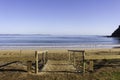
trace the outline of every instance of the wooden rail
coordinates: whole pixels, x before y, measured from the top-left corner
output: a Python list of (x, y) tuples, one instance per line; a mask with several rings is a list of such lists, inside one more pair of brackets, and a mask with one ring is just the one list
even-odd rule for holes
[[(89, 61), (89, 69), (90, 71), (93, 71), (94, 68), (93, 67), (94, 66), (94, 60), (102, 60), (102, 59), (120, 59), (120, 50), (119, 51), (115, 51), (116, 50), (110, 49), (105, 51), (103, 50), (102, 52), (101, 50), (97, 50), (97, 49), (92, 52), (92, 51), (90, 53), (96, 53), (96, 54), (89, 54), (89, 55), (88, 54), (86, 55), (86, 53), (87, 51), (86, 50), (68, 50), (68, 53), (69, 53), (69, 62), (71, 60), (71, 53), (73, 53), (74, 55), (73, 56), (75, 58), (75, 54), (76, 52), (82, 55), (83, 57), (82, 57), (83, 65), (82, 66), (83, 66), (83, 74), (87, 71), (85, 71), (86, 70), (86, 61)], [(117, 53), (119, 53), (119, 54), (117, 54), (115, 55), (115, 52)], [(74, 61), (74, 64), (75, 64), (75, 61)], [(105, 54), (107, 52), (107, 54)], [(111, 53), (110, 55), (109, 53)], [(113, 51), (112, 50), (113, 50)], [(89, 52), (88, 53), (89, 53)], [(104, 53), (104, 54), (103, 53)]]
[(27, 70), (30, 74), (31, 72), (32, 66), (32, 62), (35, 62), (36, 66), (35, 64), (35, 73), (37, 74), (39, 69), (38, 68), (39, 65), (38, 64), (39, 59), (40, 61), (39, 56), (43, 57), (42, 58), (41, 61), (43, 61), (43, 66), (47, 61), (47, 55), (48, 51), (26, 51), (22, 50), (24, 51), (20, 50), (1, 50), (0, 53), (0, 61), (10, 62), (13, 61), (20, 61), (25, 62), (23, 61), (27, 62)]
[(71, 53), (73, 53), (74, 63), (73, 63), (75, 66), (75, 54), (76, 52), (82, 54), (82, 59), (83, 63), (82, 67), (83, 65), (83, 73), (85, 73), (85, 57), (84, 59), (85, 55), (85, 50), (68, 50), (69, 56), (69, 61), (71, 61)]
[[(94, 60), (108, 60), (112, 59), (110, 60), (115, 59), (120, 59), (120, 55), (88, 55), (90, 56), (85, 56), (85, 61), (88, 60), (89, 60), (89, 70), (92, 71), (94, 70)], [(83, 63), (86, 64), (86, 62)], [(84, 67), (86, 67), (85, 64)]]

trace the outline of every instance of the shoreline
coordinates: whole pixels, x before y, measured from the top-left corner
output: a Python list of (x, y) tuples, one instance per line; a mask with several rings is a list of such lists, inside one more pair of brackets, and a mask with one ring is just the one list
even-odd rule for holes
[(0, 46), (0, 50), (42, 50), (49, 49), (47, 50), (54, 49), (69, 49), (67, 50), (72, 49), (113, 49), (120, 48), (120, 45), (99, 45), (97, 46), (94, 45), (90, 46), (78, 46), (80, 47), (76, 46)]

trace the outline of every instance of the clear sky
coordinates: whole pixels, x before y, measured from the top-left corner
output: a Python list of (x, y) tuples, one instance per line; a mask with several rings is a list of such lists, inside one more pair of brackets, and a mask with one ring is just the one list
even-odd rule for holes
[(72, 35), (70, 34), (77, 35), (109, 35), (117, 28), (120, 23), (120, 0), (0, 0), (0, 34), (44, 34), (62, 34)]

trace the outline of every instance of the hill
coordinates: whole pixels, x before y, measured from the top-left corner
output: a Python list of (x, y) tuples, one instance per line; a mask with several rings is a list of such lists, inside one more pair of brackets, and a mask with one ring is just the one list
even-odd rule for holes
[(120, 37), (120, 24), (119, 27), (112, 33), (111, 37)]

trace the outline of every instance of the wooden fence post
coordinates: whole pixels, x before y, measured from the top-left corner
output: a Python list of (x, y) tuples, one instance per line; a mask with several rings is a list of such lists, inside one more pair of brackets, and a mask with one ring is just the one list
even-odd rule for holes
[(82, 52), (83, 58), (83, 76), (85, 73), (86, 66), (85, 57), (85, 51)]
[(46, 58), (46, 53), (44, 51), (43, 56), (44, 65), (46, 63), (45, 56)]
[(68, 51), (69, 55), (69, 61), (71, 61), (71, 55), (70, 51)]
[(45, 61), (45, 65), (47, 61), (47, 55), (48, 51), (45, 51), (45, 59), (44, 57)]
[(27, 69), (28, 73), (31, 73), (32, 61), (27, 61)]
[(44, 53), (42, 51), (42, 64), (44, 64)]
[(94, 63), (93, 60), (90, 60), (89, 65), (89, 70), (92, 71), (93, 71), (94, 67)]
[(35, 73), (38, 74), (38, 54), (36, 50), (35, 52), (35, 65), (36, 63), (35, 69)]
[(46, 63), (48, 59), (48, 51), (46, 51)]
[(76, 58), (74, 56), (74, 66), (76, 66)]

